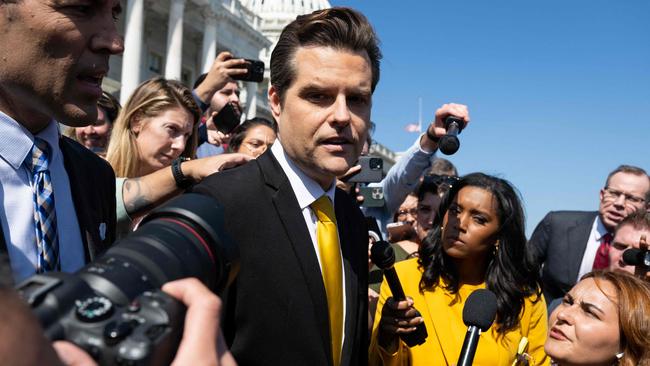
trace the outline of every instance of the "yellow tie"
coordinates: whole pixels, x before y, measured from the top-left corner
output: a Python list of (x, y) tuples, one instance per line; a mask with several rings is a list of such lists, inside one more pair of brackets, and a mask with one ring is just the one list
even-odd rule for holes
[(323, 279), (325, 287), (329, 312), (330, 328), (331, 340), (334, 366), (338, 366), (340, 362), (342, 342), (343, 326), (343, 300), (342, 291), (343, 287), (342, 278), (342, 264), (335, 215), (333, 205), (329, 198), (325, 195), (310, 205), (317, 218), (317, 236)]

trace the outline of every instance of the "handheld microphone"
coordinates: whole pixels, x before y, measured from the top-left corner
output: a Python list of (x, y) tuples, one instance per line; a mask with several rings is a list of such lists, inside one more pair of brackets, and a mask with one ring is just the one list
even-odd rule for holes
[(645, 278), (646, 273), (650, 271), (650, 251), (646, 249), (631, 248), (624, 251), (622, 258), (623, 262), (628, 265), (635, 266), (635, 275), (640, 277)]
[[(378, 267), (383, 270), (384, 276), (391, 290), (394, 299), (398, 301), (407, 300), (396, 272), (393, 266), (395, 262), (395, 256), (394, 251), (388, 242), (382, 240), (375, 243), (371, 249), (371, 257), (374, 264)], [(424, 343), (428, 335), (424, 321), (416, 326), (416, 330), (410, 333), (400, 334), (400, 338), (410, 347)], [(418, 316), (420, 315), (418, 311)]]
[(457, 152), (460, 146), (460, 142), (457, 136), (461, 132), (464, 127), (464, 122), (460, 119), (452, 116), (448, 116), (445, 120), (445, 127), (447, 131), (445, 135), (441, 137), (439, 143), (439, 147), (440, 151), (446, 155), (451, 155)]
[(471, 293), (467, 299), (463, 309), (463, 321), (468, 327), (467, 333), (465, 337), (458, 361), (457, 366), (467, 366), (472, 365), (473, 360), (477, 347), (480, 333), (488, 330), (492, 324), (495, 318), (497, 309), (497, 299), (494, 293), (486, 289), (478, 289)]

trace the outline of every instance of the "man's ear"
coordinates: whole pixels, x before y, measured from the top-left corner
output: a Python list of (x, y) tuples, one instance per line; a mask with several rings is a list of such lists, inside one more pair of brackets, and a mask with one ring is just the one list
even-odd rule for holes
[(281, 102), (281, 98), (277, 90), (272, 84), (269, 88), (268, 95), (269, 102), (271, 109), (272, 114), (276, 121), (279, 121), (279, 117), (282, 109)]

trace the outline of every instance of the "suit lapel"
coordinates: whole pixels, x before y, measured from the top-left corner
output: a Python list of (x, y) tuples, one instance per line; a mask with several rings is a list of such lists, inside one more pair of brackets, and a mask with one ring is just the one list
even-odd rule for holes
[[(335, 212), (339, 237), (343, 258), (344, 276), (346, 295), (346, 314), (344, 334), (348, 335), (359, 334), (359, 330), (355, 329), (358, 323), (356, 319), (366, 314), (357, 314), (359, 298), (358, 275), (353, 268), (360, 268), (354, 264), (359, 262), (357, 247), (358, 243), (354, 243), (355, 237), (351, 226), (349, 223), (353, 222), (350, 217), (344, 201), (347, 197), (342, 197), (345, 193), (337, 189), (335, 197)], [(355, 342), (350, 336), (346, 336), (343, 347), (341, 362), (342, 365), (350, 364), (351, 351)]]
[(62, 153), (64, 162), (64, 166), (69, 178), (70, 185), (70, 189), (83, 243), (86, 263), (93, 261), (97, 254), (97, 249), (95, 243), (101, 243), (99, 236), (99, 229), (93, 229), (93, 224), (92, 215), (93, 211), (92, 204), (86, 199), (92, 195), (86, 194), (88, 189), (93, 189), (92, 184), (88, 184), (85, 174), (91, 174), (93, 172), (83, 171), (83, 164), (75, 163), (76, 157), (74, 151), (65, 138), (59, 139), (60, 149)]
[(269, 150), (257, 159), (266, 184), (276, 191), (272, 195), (272, 199), (277, 215), (281, 221), (297, 260), (300, 265), (310, 296), (314, 305), (314, 313), (323, 345), (322, 349), (326, 351), (325, 357), (329, 360), (329, 364), (332, 364), (328, 317), (328, 310), (325, 291), (319, 264), (305, 221), (292, 188), (280, 165)]
[(591, 215), (586, 215), (576, 219), (567, 231), (567, 248), (566, 264), (568, 284), (576, 281), (588, 241), (592, 226), (594, 217)]

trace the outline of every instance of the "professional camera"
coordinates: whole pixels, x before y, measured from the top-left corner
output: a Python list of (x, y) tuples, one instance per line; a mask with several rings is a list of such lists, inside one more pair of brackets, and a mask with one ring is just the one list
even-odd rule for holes
[(196, 277), (212, 290), (218, 293), (224, 290), (236, 276), (239, 268), (238, 248), (225, 236), (223, 229), (223, 211), (217, 202), (207, 196), (195, 194), (185, 194), (171, 201), (166, 205), (151, 212), (143, 221), (138, 230), (116, 244), (98, 259), (74, 274), (52, 273), (35, 275), (18, 285), (17, 289), (32, 308), (50, 340), (68, 340), (81, 347), (102, 365), (170, 365), (182, 336), (185, 307), (178, 301), (159, 290), (164, 283), (181, 278)]

